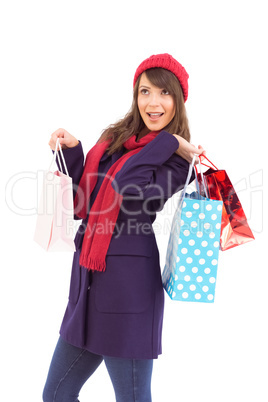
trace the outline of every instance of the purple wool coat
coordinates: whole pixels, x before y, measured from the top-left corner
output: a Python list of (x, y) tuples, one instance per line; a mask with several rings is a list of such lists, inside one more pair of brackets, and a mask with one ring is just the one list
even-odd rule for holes
[[(106, 272), (92, 272), (79, 266), (79, 258), (83, 240), (83, 234), (87, 219), (82, 221), (75, 238), (76, 250), (74, 254), (68, 303), (60, 330), (61, 337), (70, 344), (97, 354), (122, 358), (141, 359), (155, 359), (163, 352), (161, 343), (164, 301), (164, 292), (162, 284), (158, 248), (152, 225), (156, 217), (156, 212), (161, 210), (168, 198), (184, 186), (189, 167), (188, 162), (175, 153), (179, 146), (178, 139), (163, 130), (138, 153), (130, 157), (115, 177), (112, 183), (113, 189), (124, 196), (106, 257)], [(84, 156), (81, 143), (75, 147), (63, 151), (69, 173), (74, 184), (78, 184), (83, 171)], [(110, 156), (105, 152), (100, 161), (98, 180), (90, 198), (90, 207), (93, 204), (104, 177), (111, 165), (121, 157), (126, 150), (123, 146), (121, 151), (117, 152)]]

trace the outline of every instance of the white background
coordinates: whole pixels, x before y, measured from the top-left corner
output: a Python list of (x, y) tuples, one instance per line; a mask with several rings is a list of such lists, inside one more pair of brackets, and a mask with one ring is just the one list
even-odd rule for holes
[[(39, 402), (51, 357), (58, 337), (58, 331), (67, 302), (72, 254), (47, 254), (33, 241), (38, 193), (37, 172), (48, 168), (52, 155), (47, 144), (52, 132), (61, 126), (80, 139), (86, 152), (95, 144), (103, 129), (125, 115), (131, 106), (133, 77), (138, 64), (152, 54), (168, 52), (180, 61), (189, 73), (189, 98), (186, 104), (192, 136), (192, 143), (203, 146), (214, 163), (227, 171), (236, 189), (256, 238), (254, 242), (220, 253), (215, 304), (173, 302), (166, 298), (163, 338), (163, 355), (155, 362), (152, 386), (153, 401), (211, 402), (268, 401), (267, 382), (267, 306), (267, 223), (265, 215), (267, 173), (265, 169), (267, 149), (267, 100), (268, 82), (266, 1), (253, 1), (139, 1), (129, 3), (125, 1), (24, 1), (2, 2), (0, 12), (1, 56), (1, 186), (1, 321), (1, 361), (2, 373), (1, 400), (8, 402), (20, 401)], [(103, 365), (81, 391), (80, 401), (114, 401), (113, 388)], [(157, 235), (163, 268), (168, 235), (164, 228), (172, 219), (175, 206), (169, 201), (157, 218)]]

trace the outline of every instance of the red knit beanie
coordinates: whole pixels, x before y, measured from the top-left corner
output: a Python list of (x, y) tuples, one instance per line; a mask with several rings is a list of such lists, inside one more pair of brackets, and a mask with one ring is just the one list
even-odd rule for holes
[(188, 95), (188, 80), (189, 76), (184, 67), (176, 60), (169, 54), (165, 53), (165, 54), (152, 55), (141, 63), (137, 69), (134, 77), (133, 86), (134, 87), (137, 80), (140, 75), (145, 71), (151, 68), (163, 68), (168, 70), (172, 72), (178, 79), (182, 88), (184, 98), (184, 102), (186, 102)]

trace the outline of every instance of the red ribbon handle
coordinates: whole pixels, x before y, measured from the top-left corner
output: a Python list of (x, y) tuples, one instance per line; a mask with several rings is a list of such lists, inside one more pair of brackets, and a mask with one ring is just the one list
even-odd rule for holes
[(207, 164), (205, 164), (201, 161), (201, 157), (205, 158), (217, 171), (218, 169), (205, 155), (201, 155), (199, 156), (201, 164), (205, 166), (210, 168), (212, 166), (208, 166)]

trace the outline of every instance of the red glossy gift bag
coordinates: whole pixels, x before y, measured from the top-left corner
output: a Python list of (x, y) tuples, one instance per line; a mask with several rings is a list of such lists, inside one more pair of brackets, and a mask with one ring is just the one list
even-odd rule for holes
[[(207, 159), (209, 163), (213, 166), (213, 168), (209, 167), (207, 171), (203, 173), (202, 172), (198, 173), (197, 177), (201, 190), (201, 194), (205, 196), (205, 192), (203, 188), (201, 175), (204, 175), (204, 181), (206, 185), (209, 198), (216, 200), (223, 200), (223, 206), (221, 227), (220, 246), (222, 251), (226, 250), (245, 243), (255, 239), (249, 226), (244, 212), (238, 197), (230, 180), (225, 170), (219, 170), (210, 162), (208, 158), (202, 155), (202, 158)], [(202, 162), (201, 162), (201, 165), (208, 166)]]

